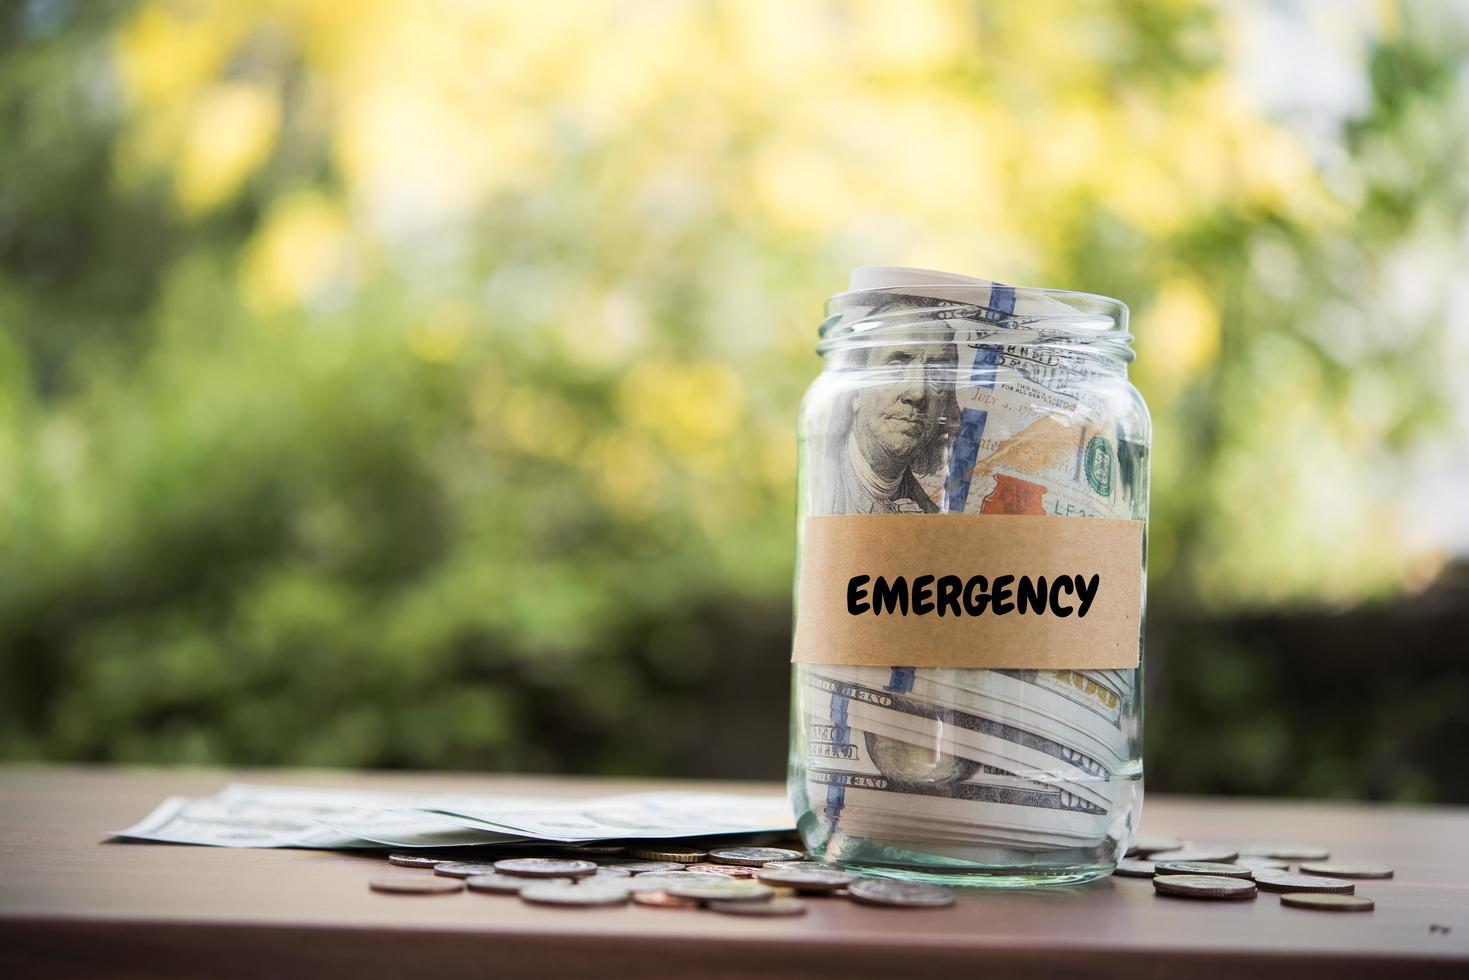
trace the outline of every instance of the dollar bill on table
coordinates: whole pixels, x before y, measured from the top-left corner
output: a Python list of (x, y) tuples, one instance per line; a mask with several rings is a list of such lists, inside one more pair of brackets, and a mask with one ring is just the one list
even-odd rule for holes
[(505, 846), (544, 842), (591, 843), (604, 840), (653, 839), (778, 833), (793, 829), (794, 821), (784, 796), (707, 793), (647, 793), (576, 799), (464, 794), (413, 794), (232, 784), (210, 798), (170, 797), (136, 825), (114, 833), (116, 839), (228, 847), (326, 849)]

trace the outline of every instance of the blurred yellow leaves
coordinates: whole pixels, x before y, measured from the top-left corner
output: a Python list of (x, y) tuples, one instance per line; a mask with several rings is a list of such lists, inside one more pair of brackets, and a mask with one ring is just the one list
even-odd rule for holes
[(1201, 282), (1191, 275), (1175, 274), (1162, 281), (1155, 298), (1138, 327), (1138, 368), (1146, 380), (1162, 383), (1165, 396), (1180, 385), (1200, 376), (1219, 356), (1221, 315), (1217, 304)]
[(249, 307), (258, 314), (269, 315), (308, 303), (336, 285), (343, 284), (352, 267), (352, 244), (347, 218), (338, 204), (316, 191), (301, 191), (281, 197), (272, 205), (260, 231), (248, 245), (240, 269), (240, 288)]
[(721, 445), (741, 424), (745, 388), (737, 375), (725, 365), (714, 362), (673, 362), (647, 359), (635, 365), (624, 377), (617, 391), (617, 412), (627, 422), (655, 434), (671, 451), (692, 458), (706, 458), (721, 451)]
[(185, 134), (175, 173), (175, 192), (182, 207), (189, 213), (198, 213), (220, 204), (234, 195), (252, 172), (265, 161), (276, 140), (281, 116), (279, 101), (273, 92), (263, 86), (243, 83), (226, 83), (211, 88), (194, 106)]
[(192, 93), (212, 80), (251, 24), (250, 12), (247, 5), (218, 0), (211, 2), (145, 3), (117, 34), (115, 52), (122, 81), (131, 96), (142, 105), (156, 105)]

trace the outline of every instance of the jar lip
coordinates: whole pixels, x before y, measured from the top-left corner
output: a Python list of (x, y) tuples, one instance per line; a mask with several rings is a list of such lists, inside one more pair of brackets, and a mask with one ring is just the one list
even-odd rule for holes
[(1130, 341), (1128, 304), (1114, 298), (1080, 291), (989, 283), (950, 283), (918, 282), (908, 285), (887, 285), (839, 292), (830, 297), (825, 306), (827, 315), (820, 332), (824, 338), (877, 327), (896, 314), (905, 314), (910, 323), (914, 314), (924, 310), (934, 311), (936, 320), (970, 321), (1015, 327), (1035, 327), (1050, 333), (1061, 331), (1080, 341), (1090, 337)]

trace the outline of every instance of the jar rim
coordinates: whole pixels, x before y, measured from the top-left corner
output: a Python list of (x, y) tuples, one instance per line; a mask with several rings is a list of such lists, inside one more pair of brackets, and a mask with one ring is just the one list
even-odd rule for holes
[(1041, 287), (1011, 286), (995, 283), (919, 283), (848, 290), (831, 295), (824, 308), (827, 314), (820, 331), (824, 339), (836, 334), (875, 328), (896, 313), (910, 315), (926, 310), (933, 312), (935, 320), (963, 320), (1015, 327), (1035, 326), (1049, 333), (1063, 331), (1079, 341), (1091, 337), (1130, 341), (1128, 304), (1101, 294)]

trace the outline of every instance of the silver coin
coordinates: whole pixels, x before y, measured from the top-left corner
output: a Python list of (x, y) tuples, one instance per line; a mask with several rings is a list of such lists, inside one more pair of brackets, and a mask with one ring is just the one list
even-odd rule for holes
[(455, 859), (428, 854), (400, 853), (389, 854), (388, 862), (394, 866), (424, 869), (433, 869), (437, 864), (455, 861)]
[(1210, 862), (1154, 862), (1156, 875), (1210, 875), (1246, 879), (1254, 877), (1251, 868), (1232, 863)]
[(726, 914), (763, 917), (779, 917), (804, 915), (807, 910), (805, 904), (796, 899), (785, 897), (762, 902), (750, 901), (730, 901), (718, 900), (708, 902), (707, 907), (713, 911)]
[(1286, 843), (1262, 844), (1248, 844), (1240, 849), (1241, 854), (1250, 856), (1271, 858), (1293, 862), (1306, 861), (1324, 861), (1330, 858), (1329, 850), (1318, 846)]
[(1342, 912), (1371, 911), (1375, 906), (1375, 902), (1369, 898), (1352, 895), (1307, 892), (1301, 893), (1282, 894), (1280, 901), (1283, 906), (1316, 910)]
[(1238, 851), (1224, 846), (1196, 845), (1181, 849), (1153, 853), (1147, 858), (1155, 863), (1174, 862), (1208, 862), (1231, 863), (1240, 855)]
[(763, 867), (799, 870), (820, 870), (841, 871), (845, 870), (838, 864), (807, 860), (796, 860), (792, 861), (777, 861), (768, 863)]
[(472, 891), (497, 894), (513, 894), (518, 893), (530, 884), (542, 881), (570, 884), (574, 880), (569, 878), (555, 879), (537, 879), (493, 873), (466, 878), (465, 885)]
[(1275, 859), (1251, 856), (1245, 855), (1236, 859), (1234, 863), (1238, 865), (1253, 868), (1264, 868), (1280, 870), (1288, 870), (1290, 866), (1288, 862)]
[(562, 848), (564, 854), (591, 857), (598, 856), (609, 856), (618, 855), (626, 852), (626, 847), (622, 845), (575, 845)]
[(690, 879), (667, 885), (662, 889), (672, 896), (707, 901), (762, 901), (770, 899), (773, 893), (770, 887), (751, 880), (720, 878), (710, 876), (711, 880), (706, 881)]
[(1301, 864), (1299, 869), (1301, 873), (1321, 875), (1331, 877), (1365, 879), (1388, 879), (1394, 876), (1394, 870), (1386, 865), (1335, 862), (1306, 862)]
[(443, 894), (456, 893), (463, 890), (463, 883), (459, 880), (430, 876), (402, 874), (398, 875), (378, 875), (369, 880), (370, 889), (377, 892), (400, 894)]
[(955, 900), (954, 893), (947, 888), (915, 882), (910, 882), (887, 879), (864, 879), (853, 883), (848, 888), (850, 899), (865, 904), (914, 908), (934, 908), (952, 905)]
[(540, 858), (513, 858), (494, 862), (493, 870), (506, 874), (538, 878), (567, 877), (581, 877), (594, 875), (599, 867), (593, 861), (574, 859)]
[(615, 866), (599, 866), (594, 874), (590, 877), (594, 879), (611, 878), (627, 878), (632, 876), (631, 872)]
[(1356, 888), (1353, 883), (1344, 879), (1300, 874), (1294, 874), (1267, 869), (1258, 869), (1253, 879), (1261, 889), (1273, 892), (1308, 892), (1352, 894)]
[(1245, 899), (1254, 898), (1257, 893), (1255, 883), (1245, 879), (1205, 875), (1158, 875), (1153, 878), (1155, 891), (1161, 894), (1178, 897), (1216, 900)]
[(781, 848), (761, 847), (735, 847), (714, 849), (709, 852), (709, 857), (712, 862), (723, 864), (750, 867), (760, 867), (772, 862), (802, 860), (806, 856), (800, 852)]
[(1150, 878), (1155, 875), (1155, 864), (1150, 861), (1139, 859), (1125, 858), (1118, 861), (1113, 873), (1120, 876)]
[(618, 880), (621, 885), (631, 891), (641, 892), (665, 890), (669, 887), (690, 881), (721, 881), (728, 880), (721, 876), (698, 874), (669, 872), (671, 873), (652, 873), (632, 876), (628, 878)]
[(614, 883), (599, 881), (588, 882), (584, 881), (563, 882), (551, 881), (536, 881), (526, 885), (518, 894), (527, 903), (566, 906), (598, 906), (627, 904), (629, 898), (628, 890)]
[(1138, 836), (1131, 843), (1126, 853), (1127, 857), (1146, 857), (1157, 852), (1178, 850), (1186, 847), (1185, 842), (1178, 838)]
[(858, 880), (858, 876), (847, 871), (817, 868), (813, 869), (801, 869), (768, 865), (754, 872), (756, 879), (766, 884), (791, 887), (803, 891), (830, 891), (845, 887)]
[(484, 863), (452, 862), (442, 862), (433, 866), (435, 875), (458, 878), (466, 878), (495, 873), (496, 869), (494, 864)]
[(669, 861), (620, 861), (614, 864), (605, 864), (601, 866), (619, 868), (633, 875), (678, 871), (685, 870), (685, 864)]

